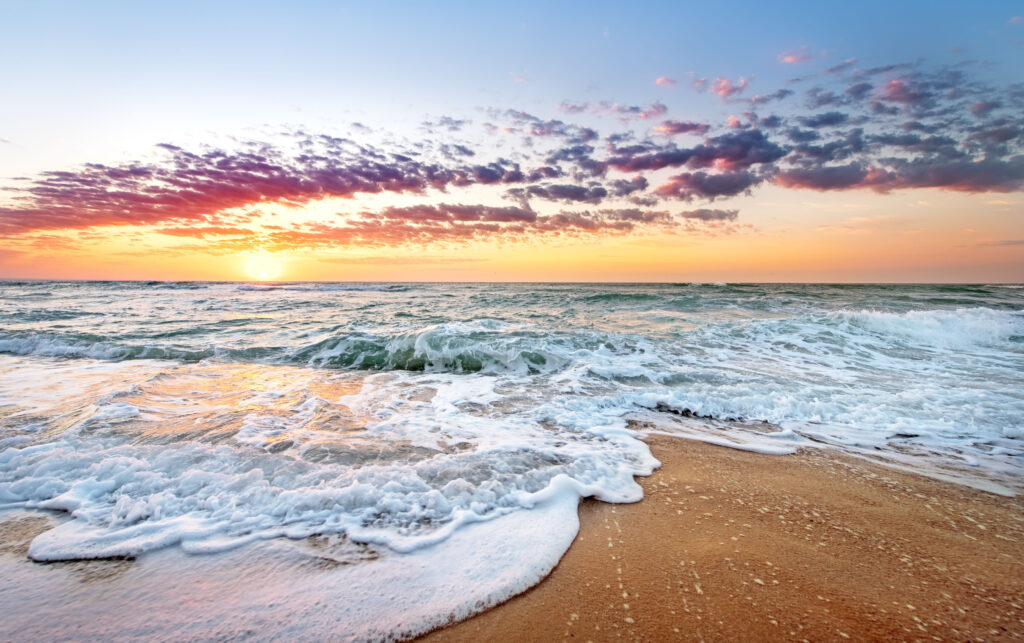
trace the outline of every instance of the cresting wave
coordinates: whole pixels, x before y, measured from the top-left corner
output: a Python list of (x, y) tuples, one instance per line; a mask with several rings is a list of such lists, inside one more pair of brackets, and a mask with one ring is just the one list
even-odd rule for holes
[[(22, 332), (0, 333), (0, 353), (111, 360), (166, 359), (193, 362), (209, 359), (238, 362), (303, 365), (316, 367), (445, 372), (538, 373), (586, 362), (584, 355), (596, 349), (644, 351), (643, 339), (607, 333), (550, 331), (533, 324), (513, 324), (491, 319), (450, 322), (394, 333), (353, 332), (332, 336), (304, 345), (296, 341), (267, 346), (216, 346), (176, 335), (181, 341), (160, 343), (156, 335), (151, 343), (122, 341), (117, 335), (105, 338), (89, 334)], [(804, 345), (809, 352), (824, 350), (831, 353), (855, 347), (886, 354), (893, 348), (964, 348), (1024, 343), (1024, 311), (963, 308), (899, 313), (863, 310), (818, 313), (787, 318), (750, 319), (715, 321), (678, 334), (672, 339), (705, 342), (709, 345), (744, 338), (758, 345), (801, 342), (806, 336), (819, 338)], [(653, 296), (601, 294), (587, 299), (596, 302), (646, 302)], [(35, 315), (36, 321), (72, 319), (88, 313), (68, 312)], [(664, 348), (686, 352), (669, 340)]]

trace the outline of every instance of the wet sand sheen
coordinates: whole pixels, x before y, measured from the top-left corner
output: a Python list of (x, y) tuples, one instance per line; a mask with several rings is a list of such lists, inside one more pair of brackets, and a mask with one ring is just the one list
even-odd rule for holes
[(580, 507), (580, 535), (551, 575), (533, 589), (487, 612), (424, 637), (428, 641), (607, 639), (773, 640), (986, 640), (1024, 637), (1024, 502), (895, 471), (832, 453), (812, 452), (783, 457), (763, 455), (654, 435), (647, 441), (664, 466), (642, 482), (646, 499), (630, 506), (586, 501)]

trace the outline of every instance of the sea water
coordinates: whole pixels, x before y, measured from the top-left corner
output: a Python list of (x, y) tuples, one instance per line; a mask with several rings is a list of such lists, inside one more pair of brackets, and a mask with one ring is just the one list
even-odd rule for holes
[[(99, 595), (52, 573), (44, 579), (7, 561), (0, 594), (15, 616), (0, 624), (0, 634), (147, 635), (176, 629), (185, 637), (264, 635), (366, 639), (409, 636), (490, 606), (537, 583), (557, 562), (575, 536), (580, 497), (631, 503), (643, 497), (634, 477), (650, 474), (658, 464), (641, 438), (648, 432), (668, 433), (773, 454), (825, 447), (1008, 495), (1024, 489), (1024, 288), (998, 285), (526, 284), (423, 284), (79, 282), (4, 282), (0, 284), (0, 509), (6, 516), (46, 515), (47, 527), (30, 540), (32, 561), (137, 560)], [(177, 585), (185, 578), (219, 596), (197, 614), (173, 608), (195, 594)], [(317, 574), (274, 572), (282, 561), (320, 561)], [(105, 610), (111, 619), (76, 620), (66, 605)], [(56, 596), (53, 618), (48, 627), (39, 603)], [(264, 570), (259, 583), (239, 585), (237, 576)]]

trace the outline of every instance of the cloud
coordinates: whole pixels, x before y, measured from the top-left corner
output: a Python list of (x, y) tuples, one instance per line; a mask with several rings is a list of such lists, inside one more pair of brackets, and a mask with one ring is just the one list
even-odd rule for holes
[(645, 191), (649, 184), (647, 179), (642, 176), (638, 175), (630, 179), (622, 179), (614, 180), (610, 183), (610, 187), (614, 195), (619, 197), (631, 195), (636, 192), (640, 192)]
[(983, 118), (987, 116), (993, 111), (1003, 106), (999, 101), (979, 101), (971, 104), (970, 109), (971, 113), (979, 118)]
[(524, 111), (516, 110), (493, 110), (489, 113), (498, 118), (503, 119), (511, 123), (513, 127), (506, 128), (510, 131), (517, 131), (530, 136), (547, 137), (561, 137), (575, 143), (582, 143), (596, 139), (598, 135), (596, 131), (588, 127), (567, 123), (561, 120), (553, 119), (544, 119)]
[(735, 83), (729, 79), (720, 77), (715, 79), (711, 85), (711, 91), (723, 99), (727, 99), (740, 94), (749, 87), (749, 82), (745, 78), (741, 77)]
[(852, 163), (848, 165), (790, 169), (779, 173), (774, 177), (775, 183), (784, 187), (811, 189), (821, 191), (866, 188), (882, 193), (898, 189), (933, 188), (972, 193), (983, 192), (1008, 192), (1024, 189), (1024, 156), (1018, 156), (1005, 161), (984, 159), (980, 161), (953, 161), (926, 159), (904, 160), (893, 160), (885, 167), (867, 167), (860, 163)]
[(552, 201), (575, 202), (595, 204), (599, 203), (609, 194), (608, 190), (599, 185), (589, 186), (584, 186), (569, 184), (554, 184), (550, 185), (532, 185), (525, 188), (514, 188), (509, 190), (508, 194), (518, 199), (538, 198)]
[(867, 82), (860, 82), (849, 85), (844, 91), (844, 95), (855, 101), (859, 101), (864, 99), (872, 92), (874, 88), (872, 84)]
[(656, 188), (656, 193), (665, 198), (672, 198), (689, 201), (695, 198), (701, 198), (711, 200), (721, 197), (734, 196), (745, 192), (761, 182), (760, 178), (752, 173), (745, 171), (710, 174), (705, 172), (683, 173), (672, 177), (665, 183)]
[(527, 207), (471, 205), (453, 204), (421, 204), (407, 207), (388, 207), (366, 216), (381, 219), (424, 222), (425, 221), (462, 222), (476, 221), (505, 223), (514, 222), (536, 222), (537, 216), (533, 210)]
[(779, 62), (786, 64), (801, 64), (810, 60), (811, 56), (809, 55), (807, 47), (801, 47), (801, 48), (787, 52), (782, 53), (778, 55)]
[(300, 204), (326, 197), (350, 197), (362, 193), (423, 193), (426, 189), (485, 181), (489, 174), (504, 178), (508, 169), (497, 162), (488, 167), (448, 169), (401, 154), (393, 154), (355, 145), (340, 138), (294, 135), (290, 150), (254, 143), (239, 151), (212, 149), (197, 153), (169, 144), (158, 145), (165, 157), (157, 162), (134, 162), (121, 165), (87, 164), (80, 169), (44, 172), (15, 190), (17, 205), (0, 209), (0, 230), (7, 232), (34, 229), (80, 228), (101, 225), (149, 224), (172, 220), (193, 220), (228, 209), (264, 202)]
[(734, 210), (711, 209), (704, 208), (680, 212), (678, 216), (689, 219), (696, 219), (704, 221), (732, 221), (737, 219), (738, 215), (738, 210)]
[(849, 119), (848, 114), (833, 111), (806, 117), (798, 117), (797, 120), (801, 125), (815, 129), (826, 127), (833, 127), (847, 123)]
[(809, 168), (799, 168), (781, 172), (774, 177), (774, 182), (782, 187), (809, 189), (822, 191), (831, 190), (842, 190), (861, 187), (868, 175), (868, 169), (859, 164), (848, 164), (850, 165)]
[(560, 104), (560, 109), (564, 112), (571, 114), (591, 113), (596, 114), (609, 114), (618, 116), (624, 122), (633, 119), (645, 120), (657, 118), (668, 112), (668, 107), (659, 101), (654, 101), (647, 107), (627, 105), (605, 101), (582, 103), (573, 103), (566, 101)]
[(830, 74), (840, 74), (845, 72), (852, 68), (858, 61), (856, 57), (851, 57), (834, 66), (825, 69), (825, 73)]
[(196, 225), (198, 226), (188, 226), (164, 228), (157, 229), (156, 232), (164, 235), (202, 238), (208, 236), (243, 236), (252, 234), (252, 230), (245, 228), (222, 226)]
[(766, 104), (770, 102), (784, 99), (794, 94), (795, 93), (791, 90), (783, 88), (769, 94), (761, 95), (757, 95), (747, 100), (754, 105), (759, 105)]
[(787, 153), (785, 149), (768, 140), (761, 130), (752, 129), (710, 138), (704, 143), (693, 148), (677, 148), (673, 146), (651, 149), (646, 147), (636, 150), (623, 150), (606, 160), (609, 166), (622, 171), (648, 171), (685, 165), (695, 168), (705, 168), (713, 165), (719, 168), (729, 170), (748, 167), (755, 164), (773, 162), (783, 157)]
[(654, 81), (656, 85), (660, 86), (669, 87), (675, 86), (677, 83), (677, 81), (669, 77), (661, 76)]
[[(267, 139), (190, 149), (166, 143), (142, 160), (116, 164), (88, 163), (13, 180), (0, 194), (0, 235), (4, 238), (74, 230), (80, 236), (99, 226), (141, 226), (164, 235), (193, 238), (212, 248), (238, 248), (258, 241), (285, 245), (443, 243), (486, 238), (520, 238), (535, 234), (617, 234), (651, 225), (669, 225), (655, 208), (666, 200), (713, 201), (750, 192), (767, 183), (783, 189), (889, 191), (919, 189), (1001, 193), (1024, 188), (1024, 84), (994, 86), (970, 66), (931, 68), (922, 63), (902, 63), (859, 70), (852, 58), (815, 77), (820, 84), (804, 92), (802, 101), (788, 101), (785, 114), (758, 115), (759, 106), (794, 95), (786, 87), (747, 99), (738, 97), (750, 84), (744, 79), (693, 83), (745, 109), (726, 124), (667, 118), (669, 106), (657, 100), (647, 106), (608, 102), (562, 102), (558, 119), (505, 108), (487, 108), (488, 122), (478, 124), (448, 115), (426, 119), (415, 141), (405, 142), (378, 129), (352, 127), (345, 136), (294, 130)], [(327, 199), (353, 199), (388, 193), (403, 196), (404, 207), (357, 212), (341, 223), (267, 223), (274, 206), (295, 207)], [(669, 217), (685, 228), (703, 221), (695, 207)], [(695, 135), (692, 146), (671, 136)], [(613, 116), (594, 126), (589, 115)]]
[(429, 130), (442, 129), (451, 132), (456, 132), (461, 130), (472, 122), (466, 119), (458, 119), (447, 116), (442, 116), (435, 121), (425, 121), (422, 123), (423, 127)]
[(691, 133), (701, 135), (706, 134), (710, 128), (709, 124), (692, 121), (686, 121), (666, 120), (658, 125), (654, 126), (654, 130), (666, 135), (674, 135)]

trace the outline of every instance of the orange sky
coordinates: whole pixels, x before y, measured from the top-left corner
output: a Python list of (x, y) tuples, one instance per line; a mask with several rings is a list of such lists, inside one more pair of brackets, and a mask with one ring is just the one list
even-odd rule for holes
[[(966, 195), (933, 189), (885, 195), (850, 192), (823, 194), (775, 189), (762, 191), (750, 204), (738, 203), (747, 215), (742, 226), (705, 226), (621, 234), (599, 234), (383, 247), (297, 248), (272, 252), (254, 245), (226, 249), (211, 247), (233, 237), (216, 235), (205, 238), (178, 237), (127, 226), (111, 226), (79, 231), (60, 231), (27, 235), (0, 255), (2, 273), (6, 278), (209, 280), (472, 281), (912, 281), (935, 282), (1022, 281), (1024, 245), (990, 245), (1001, 239), (1021, 236), (1019, 222), (1024, 214), (1024, 195)], [(284, 210), (294, 220), (316, 219), (338, 206), (353, 207), (350, 203), (334, 200)]]

